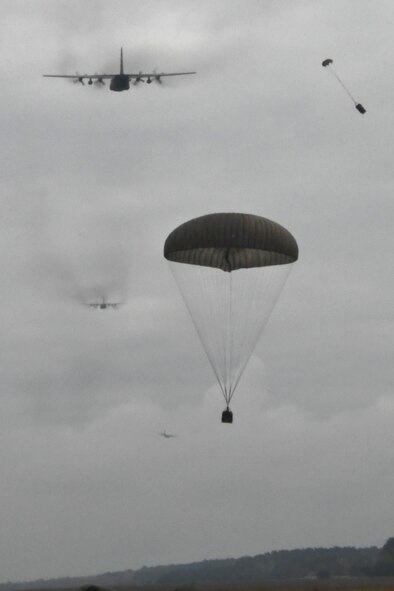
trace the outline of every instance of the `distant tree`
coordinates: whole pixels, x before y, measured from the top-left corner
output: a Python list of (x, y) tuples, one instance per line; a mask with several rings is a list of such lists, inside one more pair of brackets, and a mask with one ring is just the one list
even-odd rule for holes
[(378, 553), (375, 565), (372, 570), (372, 574), (376, 576), (390, 576), (394, 575), (394, 537), (390, 537), (386, 542), (382, 548)]

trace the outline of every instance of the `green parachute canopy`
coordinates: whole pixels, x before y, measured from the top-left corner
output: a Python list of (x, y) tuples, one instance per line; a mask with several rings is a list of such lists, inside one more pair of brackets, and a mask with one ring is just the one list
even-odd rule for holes
[(282, 226), (270, 220), (256, 215), (241, 213), (215, 213), (193, 219), (179, 226), (167, 238), (164, 248), (164, 256), (170, 261), (217, 268), (229, 272), (239, 269), (293, 263), (298, 257), (298, 246), (293, 236)]

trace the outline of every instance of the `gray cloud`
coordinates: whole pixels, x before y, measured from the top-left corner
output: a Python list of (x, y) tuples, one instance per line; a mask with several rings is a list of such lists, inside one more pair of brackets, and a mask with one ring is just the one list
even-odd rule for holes
[[(152, 564), (239, 555), (297, 546), (382, 544), (388, 536), (393, 483), (391, 475), (392, 389), (392, 229), (391, 99), (394, 89), (388, 72), (392, 51), (392, 3), (382, 0), (377, 7), (369, 2), (152, 1), (30, 2), (3, 2), (2, 112), (0, 149), (2, 156), (0, 239), (3, 286), (0, 297), (2, 368), (0, 375), (2, 398), (0, 418), (2, 518), (0, 541), (3, 580), (91, 573)], [(186, 219), (214, 211), (246, 211), (272, 218), (290, 229), (299, 242), (300, 256), (234, 398), (235, 424), (226, 430), (219, 422), (224, 401), (162, 253), (165, 237)], [(40, 74), (117, 68), (122, 44), (129, 69), (198, 70), (198, 76), (162, 86), (142, 86), (120, 94), (42, 78)], [(319, 64), (324, 57), (333, 57), (338, 71), (368, 112), (361, 117), (341, 88)], [(126, 301), (119, 311), (92, 310), (80, 304), (102, 296)], [(156, 435), (165, 427), (178, 433), (169, 443)]]

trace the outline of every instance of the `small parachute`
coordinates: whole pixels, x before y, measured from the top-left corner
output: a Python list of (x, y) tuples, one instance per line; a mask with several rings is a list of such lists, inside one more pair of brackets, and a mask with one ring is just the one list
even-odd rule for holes
[(222, 417), (222, 423), (233, 423), (233, 415), (229, 405), (245, 368), (283, 287), (292, 265), (298, 259), (298, 246), (293, 236), (285, 228), (270, 220), (256, 215), (240, 213), (215, 213), (192, 219), (179, 226), (167, 237), (164, 247), (164, 256), (168, 261), (223, 394), (226, 404)]
[(329, 70), (335, 77), (344, 89), (354, 104), (356, 109), (362, 114), (366, 113), (366, 110), (361, 103), (358, 103), (351, 94), (350, 92), (338, 75), (335, 71), (332, 65), (334, 61), (330, 58), (326, 59), (322, 61), (322, 66), (326, 68), (330, 65)]

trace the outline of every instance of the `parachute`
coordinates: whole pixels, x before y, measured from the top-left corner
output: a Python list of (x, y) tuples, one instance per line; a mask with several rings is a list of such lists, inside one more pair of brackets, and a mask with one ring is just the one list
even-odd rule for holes
[(222, 422), (232, 423), (233, 417), (229, 405), (246, 366), (283, 287), (293, 262), (298, 259), (298, 246), (293, 236), (285, 228), (270, 220), (256, 215), (241, 213), (214, 213), (195, 218), (182, 224), (170, 233), (164, 244), (164, 256), (168, 261), (223, 394), (227, 407), (222, 416)]
[(356, 109), (362, 114), (366, 113), (366, 110), (361, 103), (358, 103), (351, 94), (350, 92), (338, 75), (335, 71), (332, 65), (334, 61), (330, 58), (328, 58), (324, 60), (323, 59), (322, 66), (326, 68), (328, 67), (329, 70), (335, 77), (344, 89), (354, 104)]

